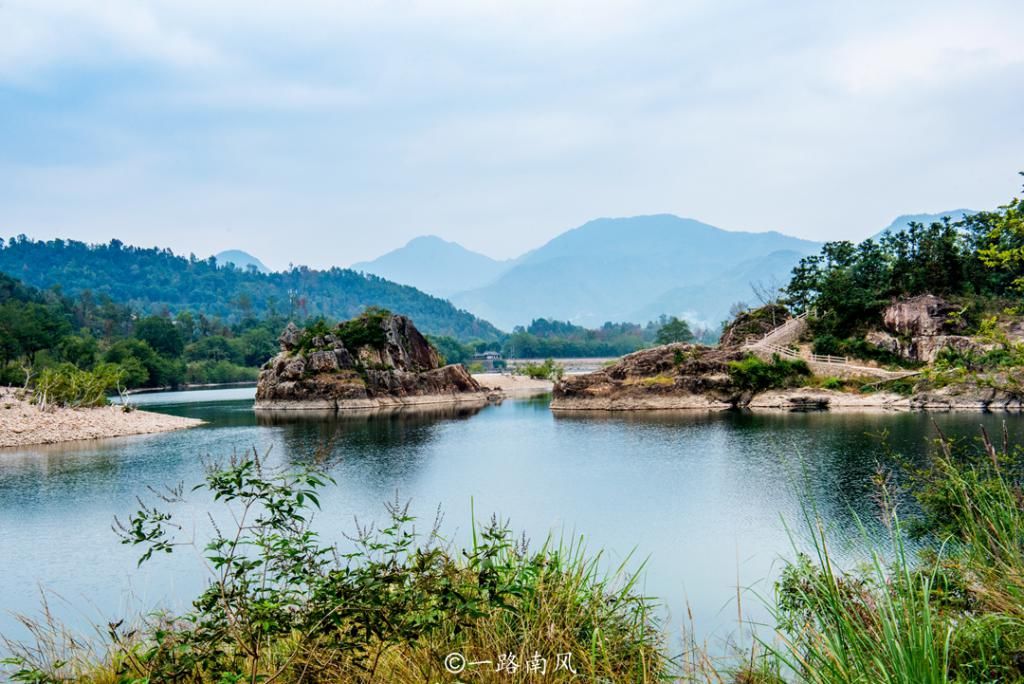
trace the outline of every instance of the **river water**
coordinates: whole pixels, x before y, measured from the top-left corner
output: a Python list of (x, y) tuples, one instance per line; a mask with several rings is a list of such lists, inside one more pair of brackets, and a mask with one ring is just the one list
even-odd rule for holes
[[(610, 565), (632, 554), (631, 567), (646, 561), (644, 591), (661, 600), (673, 625), (691, 608), (700, 635), (722, 635), (736, 628), (738, 584), (745, 618), (764, 617), (754, 593), (768, 594), (778, 561), (803, 541), (802, 507), (812, 503), (825, 521), (836, 557), (850, 563), (864, 558), (870, 544), (885, 545), (885, 529), (878, 524), (872, 476), (879, 464), (891, 462), (890, 449), (913, 461), (924, 458), (937, 423), (947, 435), (974, 436), (980, 423), (997, 432), (1005, 419), (1016, 438), (1024, 429), (1021, 417), (985, 414), (859, 413), (661, 413), (553, 415), (547, 397), (513, 400), (483, 408), (351, 417), (257, 416), (252, 410), (252, 388), (158, 394), (136, 398), (149, 409), (204, 419), (206, 426), (172, 433), (0, 451), (0, 634), (24, 636), (12, 613), (38, 611), (41, 591), (49, 595), (52, 610), (76, 628), (136, 615), (157, 607), (182, 609), (205, 581), (197, 553), (187, 549), (136, 568), (137, 550), (121, 545), (111, 529), (112, 518), (130, 513), (149, 487), (201, 481), (205, 461), (254, 448), (275, 463), (306, 463), (317, 449), (328, 448), (334, 455), (330, 473), (336, 481), (324, 494), (315, 527), (328, 539), (341, 541), (354, 529), (353, 516), (365, 521), (383, 518), (385, 500), (407, 500), (428, 526), (439, 506), (444, 514), (443, 530), (457, 543), (465, 542), (474, 508), (478, 520), (499, 514), (537, 543), (549, 535), (583, 535), (589, 548), (603, 550)], [(202, 537), (206, 502), (200, 500), (186, 511), (184, 537)]]

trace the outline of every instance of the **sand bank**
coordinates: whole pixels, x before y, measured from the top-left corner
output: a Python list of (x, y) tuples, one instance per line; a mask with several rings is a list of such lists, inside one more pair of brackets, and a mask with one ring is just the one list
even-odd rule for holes
[(511, 396), (518, 395), (524, 395), (543, 394), (551, 392), (553, 388), (553, 382), (549, 380), (532, 379), (526, 376), (497, 373), (482, 373), (473, 375), (474, 379), (487, 391), (497, 392)]
[(0, 387), (0, 448), (114, 437), (163, 432), (196, 426), (204, 421), (138, 410), (126, 412), (119, 406), (78, 409), (60, 408), (50, 408), (42, 410), (17, 396), (14, 390)]

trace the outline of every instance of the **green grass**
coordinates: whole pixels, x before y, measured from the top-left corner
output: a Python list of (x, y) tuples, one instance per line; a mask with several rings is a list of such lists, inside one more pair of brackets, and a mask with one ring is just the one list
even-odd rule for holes
[(742, 389), (757, 392), (772, 389), (802, 386), (810, 379), (811, 373), (806, 362), (801, 359), (784, 359), (775, 354), (770, 362), (766, 362), (751, 354), (742, 360), (728, 362), (728, 374), (736, 386)]

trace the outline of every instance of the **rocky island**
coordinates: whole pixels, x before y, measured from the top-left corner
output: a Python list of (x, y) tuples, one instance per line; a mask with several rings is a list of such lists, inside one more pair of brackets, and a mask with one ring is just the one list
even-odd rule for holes
[(993, 365), (986, 359), (1012, 357), (1021, 351), (1024, 328), (1018, 319), (990, 317), (983, 331), (970, 334), (956, 304), (928, 294), (894, 301), (883, 309), (877, 326), (864, 334), (860, 357), (815, 354), (815, 338), (806, 316), (793, 317), (783, 306), (766, 307), (742, 313), (724, 331), (718, 347), (677, 343), (638, 351), (597, 372), (567, 378), (555, 385), (552, 410), (729, 409), (733, 408), (772, 409), (1020, 410), (1024, 409), (1024, 368), (1013, 364)]
[(382, 310), (372, 309), (358, 317), (331, 327), (321, 322), (303, 330), (290, 323), (280, 337), (280, 352), (262, 367), (259, 375), (255, 406), (256, 410), (324, 410), (335, 411), (470, 402), (485, 403), (488, 395), (462, 365), (443, 365), (439, 354), (408, 318)]

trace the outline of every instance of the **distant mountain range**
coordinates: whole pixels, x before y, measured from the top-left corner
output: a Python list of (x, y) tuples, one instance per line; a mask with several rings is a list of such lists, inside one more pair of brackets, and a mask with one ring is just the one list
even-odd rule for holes
[(259, 273), (269, 273), (269, 270), (259, 259), (244, 251), (235, 249), (223, 251), (214, 255), (219, 265), (224, 265), (231, 264), (243, 271), (247, 270), (249, 266), (254, 266)]
[(507, 330), (540, 317), (571, 321), (579, 325), (598, 326), (607, 321), (645, 322), (662, 314), (683, 315), (693, 321), (717, 324), (726, 316), (732, 302), (752, 300), (751, 282), (787, 282), (790, 271), (802, 256), (819, 251), (820, 243), (798, 239), (775, 232), (755, 233), (726, 231), (698, 221), (667, 215), (593, 220), (512, 261), (497, 261), (434, 237), (417, 240), (374, 261), (352, 266), (448, 298), (455, 304)]
[[(819, 251), (822, 244), (773, 232), (754, 233), (726, 231), (700, 221), (669, 215), (598, 219), (561, 234), (544, 245), (517, 258), (501, 262), (435, 236), (421, 237), (372, 261), (354, 264), (353, 269), (371, 273), (450, 299), (456, 305), (506, 330), (544, 316), (594, 328), (608, 321), (646, 322), (664, 314), (682, 316), (693, 322), (718, 325), (735, 302), (757, 303), (752, 285), (781, 286), (788, 283), (792, 269), (802, 257)], [(930, 223), (948, 215), (954, 221), (974, 212), (965, 208), (936, 213), (900, 216), (881, 232), (902, 230), (912, 222)]]
[[(778, 287), (787, 284), (792, 269), (802, 257), (819, 251), (822, 244), (773, 232), (726, 231), (696, 220), (666, 214), (598, 219), (568, 231), (516, 259), (499, 261), (434, 236), (421, 237), (372, 261), (321, 271), (301, 267), (272, 273), (259, 259), (241, 249), (218, 252), (216, 270), (206, 261), (178, 257), (159, 250), (128, 247), (115, 240), (108, 245), (88, 245), (72, 241), (37, 242), (23, 238), (0, 244), (0, 270), (42, 289), (60, 285), (68, 293), (88, 291), (128, 303), (142, 311), (193, 310), (230, 320), (248, 313), (271, 312), (301, 317), (321, 314), (336, 318), (352, 316), (372, 304), (410, 315), (425, 332), (462, 338), (497, 339), (501, 332), (542, 317), (595, 328), (608, 321), (644, 323), (664, 314), (684, 317), (694, 323), (717, 326), (735, 302), (757, 303), (752, 286)], [(948, 215), (954, 221), (973, 211), (959, 209), (946, 212), (900, 216), (884, 230), (902, 230), (911, 222), (929, 223)]]
[(461, 291), (478, 288), (491, 283), (511, 267), (513, 261), (499, 261), (479, 253), (471, 251), (454, 242), (447, 241), (435, 236), (423, 236), (414, 239), (405, 245), (368, 262), (361, 262), (351, 265), (352, 270), (367, 272), (403, 284), (410, 285), (435, 295), (447, 297)]
[(945, 217), (949, 217), (951, 221), (957, 221), (961, 219), (965, 216), (977, 213), (975, 210), (965, 209), (961, 208), (932, 214), (927, 213), (903, 215), (898, 217), (888, 226), (873, 236), (874, 240), (889, 232), (898, 232), (908, 228), (911, 223), (919, 223), (927, 225), (933, 222), (940, 221)]

